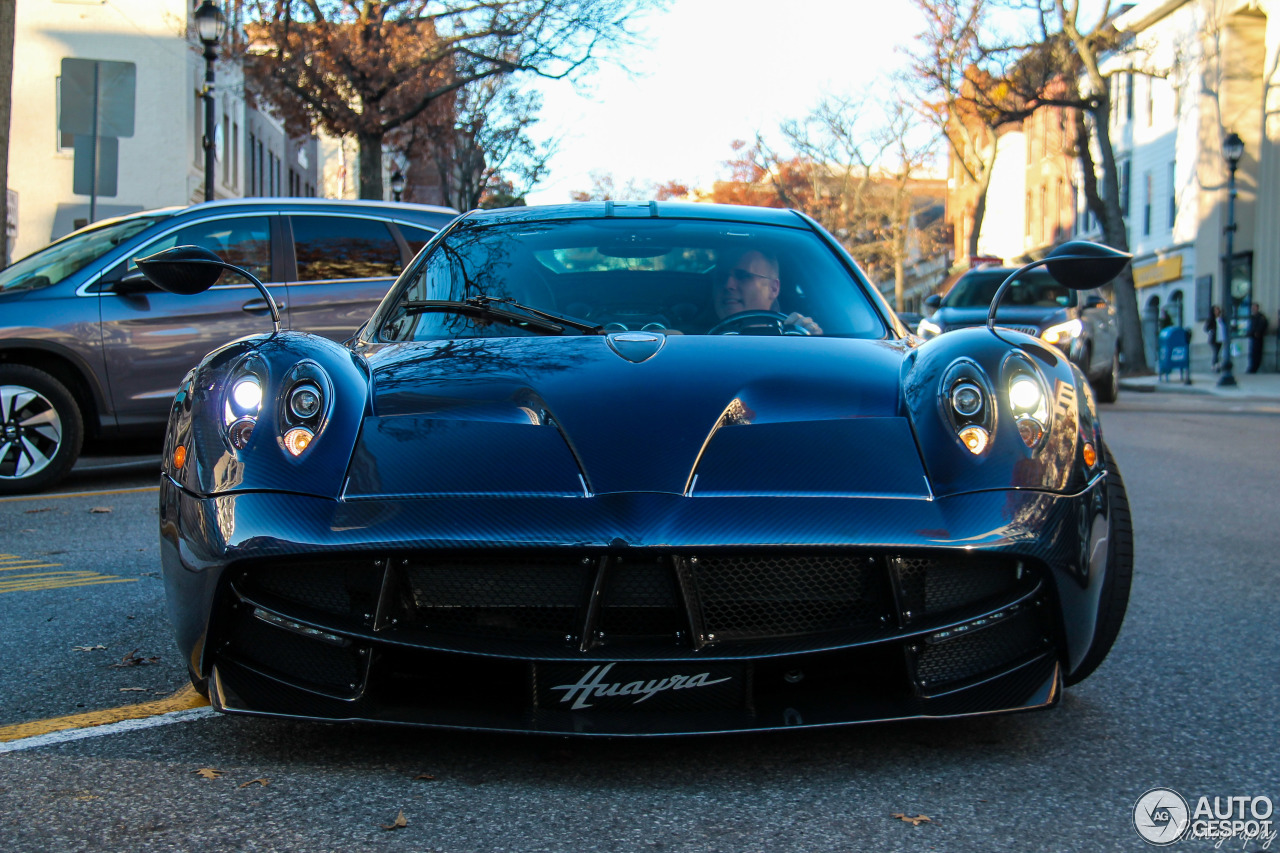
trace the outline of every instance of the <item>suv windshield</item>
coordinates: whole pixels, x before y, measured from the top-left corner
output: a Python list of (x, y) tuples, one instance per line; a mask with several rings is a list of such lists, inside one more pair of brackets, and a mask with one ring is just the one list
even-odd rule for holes
[(463, 222), (406, 273), (379, 312), (377, 336), (386, 341), (524, 335), (536, 332), (486, 320), (474, 312), (420, 311), (415, 308), (428, 301), (464, 302), (475, 297), (506, 299), (556, 315), (575, 318), (608, 331), (659, 331), (671, 334), (786, 334), (781, 321), (793, 314), (812, 319), (809, 334), (882, 339), (888, 332), (857, 278), (815, 234), (803, 229), (742, 223), (656, 219), (486, 223), (482, 221)]
[[(1030, 272), (1013, 283), (1002, 301), (1002, 306), (1042, 307), (1055, 308), (1071, 307), (1076, 304), (1075, 292), (1059, 283), (1047, 272)], [(945, 297), (942, 304), (946, 307), (961, 308), (988, 308), (999, 286), (1012, 271), (1008, 269), (970, 272), (959, 279)]]
[(73, 234), (16, 262), (0, 272), (0, 292), (42, 288), (57, 284), (157, 222), (165, 216), (149, 216), (119, 220)]

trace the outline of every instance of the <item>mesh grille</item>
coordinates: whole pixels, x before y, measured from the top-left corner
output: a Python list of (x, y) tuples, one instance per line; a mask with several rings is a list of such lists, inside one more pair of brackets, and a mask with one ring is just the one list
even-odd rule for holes
[(331, 691), (349, 693), (360, 677), (359, 659), (353, 646), (338, 646), (305, 637), (288, 630), (270, 625), (256, 618), (246, 616), (231, 633), (229, 650), (237, 659), (266, 670), (290, 682), (299, 682)]
[(541, 639), (563, 641), (567, 635), (577, 636), (582, 624), (582, 607), (594, 575), (595, 565), (561, 559), (518, 559), (499, 561), (493, 559), (480, 561), (444, 561), (427, 565), (412, 565), (406, 568), (413, 601), (421, 626), (433, 631), (508, 638)]
[(382, 578), (382, 569), (371, 560), (363, 563), (317, 564), (284, 564), (260, 566), (249, 570), (245, 577), (248, 589), (267, 593), (284, 601), (329, 614), (358, 617), (375, 610)]
[(901, 608), (914, 614), (938, 614), (975, 604), (1016, 590), (1019, 580), (1017, 562), (1008, 558), (966, 557), (949, 556), (944, 558), (926, 556), (922, 557), (892, 557), (889, 563), (897, 579)]
[(1029, 611), (999, 623), (943, 642), (925, 645), (917, 662), (917, 676), (921, 683), (932, 685), (962, 680), (998, 669), (1042, 648), (1043, 633), (1033, 613)]
[(840, 630), (879, 623), (890, 607), (889, 591), (882, 581), (882, 573), (870, 558), (837, 554), (810, 554), (806, 555), (745, 555), (700, 557), (692, 564), (706, 632), (717, 640), (779, 637)]

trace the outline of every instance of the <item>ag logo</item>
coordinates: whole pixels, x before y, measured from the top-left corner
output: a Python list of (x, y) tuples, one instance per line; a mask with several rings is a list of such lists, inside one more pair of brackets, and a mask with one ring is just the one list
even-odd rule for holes
[(1184, 798), (1174, 790), (1165, 788), (1153, 788), (1142, 795), (1134, 805), (1133, 820), (1135, 829), (1144, 840), (1156, 846), (1164, 846), (1174, 843), (1182, 837), (1187, 828), (1189, 820), (1189, 808)]

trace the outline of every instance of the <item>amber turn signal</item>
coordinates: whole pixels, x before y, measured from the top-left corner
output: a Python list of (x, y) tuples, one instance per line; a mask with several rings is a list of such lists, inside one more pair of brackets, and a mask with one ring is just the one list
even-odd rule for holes
[(311, 441), (314, 436), (312, 432), (304, 428), (298, 427), (289, 430), (284, 437), (284, 444), (286, 449), (294, 456), (298, 456), (304, 451)]
[(958, 434), (961, 440), (969, 451), (976, 455), (981, 454), (985, 449), (989, 439), (989, 435), (986, 430), (978, 426), (970, 426), (960, 431)]
[(176, 469), (182, 469), (185, 463), (187, 453), (184, 446), (179, 445), (174, 451), (173, 456), (173, 464)]
[(1090, 443), (1086, 442), (1083, 447), (1083, 458), (1087, 466), (1091, 468), (1094, 466), (1097, 460), (1097, 453), (1095, 447)]

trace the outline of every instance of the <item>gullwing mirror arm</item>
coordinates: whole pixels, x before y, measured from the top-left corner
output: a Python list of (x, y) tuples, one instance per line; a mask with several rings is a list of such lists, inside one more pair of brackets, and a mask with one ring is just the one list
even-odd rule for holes
[(1044, 258), (1022, 266), (1009, 275), (996, 291), (989, 309), (986, 327), (993, 330), (998, 306), (1003, 296), (1015, 280), (1031, 269), (1044, 266), (1058, 283), (1075, 290), (1090, 290), (1107, 283), (1117, 276), (1133, 256), (1102, 244), (1085, 241), (1069, 241), (1056, 247)]
[(137, 265), (151, 282), (164, 291), (180, 295), (194, 295), (205, 291), (215, 284), (225, 270), (230, 270), (247, 278), (262, 294), (270, 311), (275, 333), (280, 332), (280, 315), (276, 304), (265, 285), (249, 271), (224, 261), (214, 252), (199, 246), (184, 245), (174, 247), (137, 260)]

